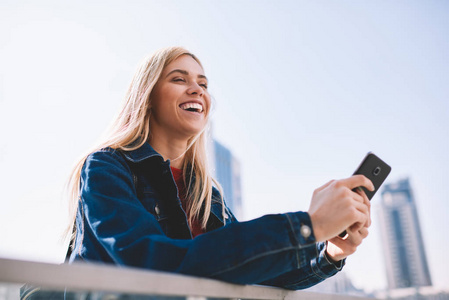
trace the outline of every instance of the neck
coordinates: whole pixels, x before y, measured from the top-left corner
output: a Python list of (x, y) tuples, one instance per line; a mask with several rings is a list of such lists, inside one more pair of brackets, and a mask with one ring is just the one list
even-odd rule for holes
[(176, 168), (181, 169), (184, 161), (185, 152), (187, 148), (187, 141), (185, 140), (171, 139), (167, 139), (162, 137), (152, 136), (149, 142), (152, 147), (156, 151), (161, 154), (165, 161), (169, 158), (171, 166)]

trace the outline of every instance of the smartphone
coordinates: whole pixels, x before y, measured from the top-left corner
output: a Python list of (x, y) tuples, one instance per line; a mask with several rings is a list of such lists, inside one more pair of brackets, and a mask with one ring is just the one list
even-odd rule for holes
[[(367, 196), (370, 201), (375, 193), (376, 193), (391, 171), (391, 167), (373, 153), (369, 152), (365, 157), (361, 163), (352, 175), (361, 174), (365, 176), (371, 180), (375, 188), (376, 189), (372, 192), (363, 187), (359, 187), (354, 189), (355, 192), (358, 189), (362, 189)], [(338, 235), (343, 238), (346, 234), (346, 230)]]

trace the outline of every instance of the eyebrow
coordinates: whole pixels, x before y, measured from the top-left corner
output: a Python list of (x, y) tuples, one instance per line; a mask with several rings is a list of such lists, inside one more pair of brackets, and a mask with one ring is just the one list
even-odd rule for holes
[[(190, 75), (188, 74), (190, 73), (185, 70), (179, 69), (175, 69), (171, 71), (167, 74), (166, 78), (173, 73), (177, 72), (185, 75)], [(201, 75), (201, 74), (196, 77), (201, 78), (203, 78), (207, 80), (207, 77), (205, 75)]]

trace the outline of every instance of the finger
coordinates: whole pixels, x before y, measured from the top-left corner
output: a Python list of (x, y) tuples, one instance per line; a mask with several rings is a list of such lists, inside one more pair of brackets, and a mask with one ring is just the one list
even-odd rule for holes
[(356, 210), (362, 213), (367, 217), (369, 217), (370, 210), (368, 205), (364, 202), (357, 201), (353, 201), (353, 205)]
[(364, 227), (364, 223), (358, 222), (355, 223), (348, 228), (353, 232), (356, 232)]
[(363, 189), (359, 188), (357, 188), (356, 190), (355, 188), (355, 193), (363, 198), (363, 202), (364, 202), (369, 206), (371, 206), (371, 203), (369, 199)]
[(328, 242), (330, 242), (337, 246), (337, 247), (344, 248), (346, 243), (345, 239), (347, 238), (343, 239), (339, 237), (335, 237), (328, 240)]
[(352, 189), (363, 186), (364, 187), (371, 191), (372, 191), (376, 190), (372, 182), (368, 178), (363, 175), (359, 174), (350, 177), (342, 180), (342, 181), (346, 186), (352, 190)]
[(354, 199), (359, 202), (364, 203), (369, 206), (370, 206), (370, 202), (366, 195), (362, 190), (361, 194), (360, 192), (354, 192), (352, 191)]
[[(371, 209), (371, 203), (370, 201), (363, 190), (360, 188), (358, 189), (357, 189), (356, 193), (362, 196), (364, 205), (365, 204), (366, 206), (367, 204), (369, 217), (367, 224), (366, 225), (366, 227), (370, 227), (371, 225), (371, 213), (370, 215)], [(358, 198), (357, 200), (359, 200)]]
[(348, 239), (347, 237), (348, 242), (355, 246), (357, 246), (361, 244), (363, 240), (364, 239), (368, 236), (369, 232), (367, 228), (365, 227), (363, 227), (357, 230), (353, 230), (349, 229), (348, 234)]
[(356, 244), (355, 245), (359, 246), (368, 235), (369, 233), (368, 229), (365, 227), (364, 227), (356, 231), (355, 234), (351, 237), (353, 238), (352, 242)]
[(369, 232), (369, 230), (365, 227), (364, 227), (358, 231), (362, 238), (364, 239), (368, 236)]
[(351, 213), (351, 218), (349, 218), (350, 224), (350, 228), (352, 228), (352, 230), (357, 230), (363, 227), (368, 227), (364, 225), (369, 223), (369, 217), (370, 219), (369, 211), (368, 207), (364, 204), (359, 202), (354, 202), (354, 209)]
[(359, 235), (363, 237), (363, 238), (367, 236), (369, 231), (367, 227), (362, 226), (361, 228), (356, 229), (352, 227), (348, 228), (348, 230), (347, 231), (349, 236), (354, 236)]

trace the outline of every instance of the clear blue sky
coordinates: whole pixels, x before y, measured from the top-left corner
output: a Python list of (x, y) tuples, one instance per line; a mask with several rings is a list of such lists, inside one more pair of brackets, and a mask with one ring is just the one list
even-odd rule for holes
[[(57, 238), (66, 217), (60, 195), (62, 186), (72, 163), (97, 139), (112, 119), (140, 60), (150, 52), (165, 46), (181, 45), (196, 53), (203, 62), (215, 103), (213, 118), (214, 136), (233, 151), (242, 164), (244, 206), (247, 219), (265, 214), (307, 209), (313, 190), (331, 179), (349, 176), (367, 151), (373, 151), (393, 166), (389, 182), (410, 176), (415, 194), (433, 281), (436, 286), (449, 286), (448, 262), (449, 236), (449, 187), (447, 183), (449, 122), (449, 4), (445, 1), (125, 1), (18, 1), (0, 2), (0, 162), (2, 191), (0, 217), (0, 256), (59, 262), (63, 255), (63, 247), (57, 247)], [(354, 256), (349, 259), (345, 271), (357, 286), (370, 290), (386, 286), (377, 220), (375, 196), (373, 217), (374, 223), (369, 237)]]

